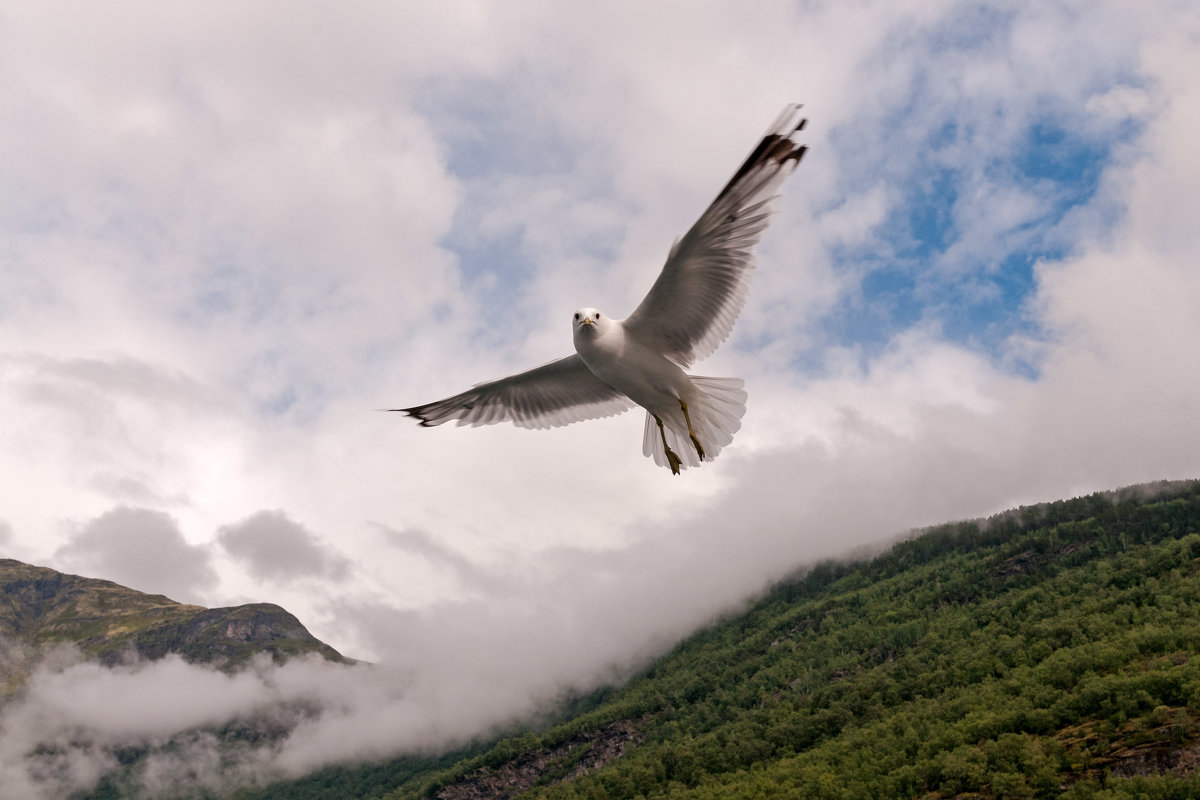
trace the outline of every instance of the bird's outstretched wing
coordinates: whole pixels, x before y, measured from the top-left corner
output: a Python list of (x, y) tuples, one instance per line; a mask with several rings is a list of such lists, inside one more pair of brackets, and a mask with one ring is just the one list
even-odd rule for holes
[(422, 426), (429, 428), (456, 419), (458, 425), (481, 426), (510, 420), (521, 428), (550, 428), (584, 420), (615, 415), (631, 408), (635, 403), (596, 377), (576, 353), (530, 370), (498, 380), (481, 383), (462, 393), (439, 401), (411, 408), (388, 410), (401, 411), (420, 420)]
[(626, 332), (653, 346), (684, 368), (710, 354), (728, 337), (745, 301), (754, 264), (753, 250), (768, 225), (779, 186), (793, 171), (808, 148), (795, 142), (795, 137), (805, 126), (799, 105), (790, 105), (785, 110), (693, 227), (673, 246), (662, 271), (646, 297), (624, 322)]

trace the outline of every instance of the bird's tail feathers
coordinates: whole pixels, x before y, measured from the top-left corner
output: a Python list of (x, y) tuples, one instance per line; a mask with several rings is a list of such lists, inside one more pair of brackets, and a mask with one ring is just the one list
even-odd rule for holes
[[(732, 442), (734, 434), (740, 429), (747, 397), (742, 379), (690, 376), (695, 392), (688, 400), (688, 416), (705, 453), (704, 461), (712, 461), (723, 448)], [(662, 417), (667, 444), (680, 458), (681, 468), (699, 466), (701, 461), (689, 435), (682, 408)], [(652, 458), (658, 466), (669, 466), (661, 435), (653, 415), (647, 412), (643, 438), (643, 454)]]

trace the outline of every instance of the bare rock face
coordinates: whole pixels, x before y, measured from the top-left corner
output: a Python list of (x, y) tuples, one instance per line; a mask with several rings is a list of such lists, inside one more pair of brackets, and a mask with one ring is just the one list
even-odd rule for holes
[(85, 656), (110, 664), (130, 658), (156, 659), (176, 653), (188, 661), (233, 669), (259, 653), (267, 653), (278, 662), (311, 652), (338, 663), (350, 661), (310, 634), (297, 618), (279, 606), (264, 603), (213, 609), (178, 603), (160, 595), (149, 595), (106, 581), (71, 575), (9, 559), (0, 559), (0, 694), (7, 694), (19, 686), (39, 653), (60, 643), (77, 647)]
[(441, 787), (433, 796), (438, 800), (506, 800), (521, 794), (536, 785), (550, 785), (569, 782), (582, 775), (604, 766), (641, 742), (644, 737), (642, 730), (646, 720), (620, 719), (597, 730), (579, 734), (554, 748), (540, 748), (529, 750), (496, 767), (481, 767), (452, 784)]
[(175, 652), (191, 662), (235, 666), (260, 652), (269, 653), (277, 661), (308, 653), (317, 653), (329, 660), (344, 662), (348, 661), (332, 648), (313, 637), (294, 615), (274, 604), (260, 603), (225, 608), (199, 609), (192, 615), (171, 623), (153, 627), (133, 637), (133, 644), (139, 656), (154, 659)]

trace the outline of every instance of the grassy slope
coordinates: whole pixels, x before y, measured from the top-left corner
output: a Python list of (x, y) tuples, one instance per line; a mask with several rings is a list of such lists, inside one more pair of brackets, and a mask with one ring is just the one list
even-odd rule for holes
[[(246, 797), (504, 797), (517, 788), (537, 798), (984, 797), (1200, 797), (1200, 654), (1200, 483), (1160, 486), (1164, 493), (1147, 502), (1137, 489), (1028, 508), (990, 519), (935, 528), (863, 565), (825, 565), (780, 585), (749, 609), (691, 637), (636, 679), (588, 711), (552, 729), (505, 740), (458, 762), (399, 761), (376, 767), (344, 768)], [(599, 732), (619, 721), (639, 731), (617, 757), (586, 771), (580, 769)]]
[(112, 663), (132, 650), (150, 659), (174, 652), (190, 660), (234, 667), (258, 652), (268, 651), (278, 658), (314, 651), (334, 660), (344, 660), (334, 650), (311, 636), (296, 618), (278, 606), (263, 603), (212, 610), (178, 603), (160, 595), (149, 595), (106, 581), (66, 574), (8, 559), (0, 559), (0, 636), (4, 636), (8, 658), (0, 660), (0, 690), (10, 691), (16, 688), (44, 648), (61, 642), (78, 647), (86, 656)]

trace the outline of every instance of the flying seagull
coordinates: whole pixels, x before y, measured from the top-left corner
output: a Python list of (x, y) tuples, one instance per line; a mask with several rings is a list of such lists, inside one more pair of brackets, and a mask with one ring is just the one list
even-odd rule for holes
[(683, 370), (713, 352), (729, 335), (744, 304), (755, 265), (753, 251), (769, 223), (779, 187), (798, 165), (807, 148), (795, 140), (806, 124), (798, 104), (787, 107), (692, 228), (673, 245), (661, 273), (640, 305), (626, 319), (614, 319), (589, 306), (573, 313), (574, 354), (518, 374), (477, 385), (453, 397), (401, 410), (429, 428), (452, 420), (474, 426), (510, 421), (522, 428), (547, 428), (621, 413), (637, 405), (647, 410), (642, 453), (678, 475), (681, 469), (714, 459), (740, 427), (747, 397), (741, 379), (692, 376)]

